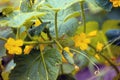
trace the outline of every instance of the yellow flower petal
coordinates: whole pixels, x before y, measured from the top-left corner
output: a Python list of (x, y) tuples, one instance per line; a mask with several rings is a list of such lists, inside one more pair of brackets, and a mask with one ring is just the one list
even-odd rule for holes
[(87, 37), (85, 33), (82, 33), (78, 35), (75, 35), (73, 39), (75, 43), (75, 47), (79, 47), (81, 50), (86, 50), (88, 47), (89, 42), (90, 44), (90, 38)]
[(119, 7), (120, 5), (120, 1), (118, 0), (111, 0), (109, 1), (113, 3), (113, 7)]
[(102, 50), (104, 46), (102, 43), (98, 42), (96, 48), (96, 49), (98, 52), (102, 51)]
[(22, 48), (20, 47), (16, 47), (15, 52), (16, 55), (18, 55), (22, 54)]
[(95, 54), (95, 58), (99, 60), (100, 60), (100, 58), (98, 54)]
[(97, 34), (97, 30), (91, 32), (86, 36), (91, 37), (95, 37)]
[(88, 47), (88, 45), (83, 43), (82, 45), (81, 43), (80, 49), (82, 50), (86, 50)]
[(32, 49), (33, 49), (33, 45), (26, 45), (24, 50), (24, 54), (29, 54)]
[(85, 39), (84, 42), (85, 43), (89, 44), (91, 42), (90, 39)]
[(9, 38), (5, 44), (6, 45), (4, 45), (6, 49), (7, 49), (9, 54), (18, 54), (16, 55), (21, 54), (22, 54), (22, 50), (20, 46), (24, 45), (23, 44), (23, 41), (21, 40), (14, 40), (13, 38)]
[(22, 49), (19, 47), (14, 47), (16, 48), (12, 47), (14, 48), (10, 47), (12, 48), (8, 50), (9, 55), (10, 54), (14, 54), (18, 55), (22, 54)]
[(16, 44), (14, 45), (18, 46), (22, 46), (23, 45), (23, 41), (19, 39), (20, 40), (16, 40), (15, 42)]
[(40, 49), (42, 52), (45, 48), (46, 44), (40, 44)]

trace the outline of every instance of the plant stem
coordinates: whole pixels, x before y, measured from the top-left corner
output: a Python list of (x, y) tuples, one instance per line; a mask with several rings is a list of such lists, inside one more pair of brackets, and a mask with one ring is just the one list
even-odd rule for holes
[(87, 58), (97, 69), (97, 71), (100, 71), (99, 67), (91, 60), (90, 59), (88, 56), (81, 52), (77, 50), (70, 48), (71, 51), (78, 53)]
[(19, 39), (20, 37), (20, 28), (17, 28), (16, 39)]
[(7, 41), (7, 39), (3, 37), (0, 37), (0, 40)]
[(89, 45), (90, 47), (94, 49), (96, 53), (106, 60), (109, 64), (113, 67), (117, 74), (119, 74), (120, 72), (116, 65), (112, 62), (105, 56), (101, 53), (102, 51), (98, 53), (99, 52), (96, 52), (96, 49), (91, 45)]
[(48, 73), (46, 65), (44, 58), (44, 56), (42, 52), (42, 50), (40, 54), (41, 54), (42, 61), (45, 69), (46, 75), (46, 80), (49, 80), (48, 75)]
[(61, 66), (61, 74), (65, 73), (64, 72), (63, 68), (63, 64), (61, 64), (60, 68)]
[(42, 42), (36, 41), (24, 41), (24, 44), (28, 45), (31, 44), (50, 44), (54, 42), (55, 41), (46, 41)]
[(56, 40), (54, 40), (55, 42), (62, 51), (63, 49), (63, 48), (61, 44)]
[(104, 59), (108, 61), (108, 62), (115, 70), (118, 75), (120, 72), (116, 65), (107, 58), (107, 57), (100, 53), (99, 55), (104, 58)]
[(26, 32), (28, 36), (32, 41), (33, 39), (33, 38), (26, 29)]
[(83, 27), (84, 31), (83, 29), (84, 33), (86, 33), (86, 21), (84, 9), (84, 4), (83, 6), (84, 2), (85, 1), (81, 1), (80, 3), (81, 11), (82, 15), (81, 13), (82, 19), (82, 20), (84, 28)]
[(56, 39), (58, 39), (58, 28), (57, 19), (58, 11), (55, 11), (55, 31)]

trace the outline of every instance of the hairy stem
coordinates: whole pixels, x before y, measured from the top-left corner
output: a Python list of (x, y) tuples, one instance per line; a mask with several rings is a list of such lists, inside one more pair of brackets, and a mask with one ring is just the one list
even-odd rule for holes
[(95, 48), (91, 45), (88, 45), (95, 50), (95, 52), (103, 58), (113, 67), (117, 74), (119, 74), (120, 72), (116, 65), (112, 62), (105, 56), (101, 53), (102, 51), (101, 52), (97, 52)]
[(63, 49), (63, 48), (61, 44), (56, 40), (54, 40), (55, 42), (62, 51)]
[(57, 19), (58, 11), (55, 11), (55, 31), (56, 39), (58, 39), (58, 28)]
[(84, 30), (83, 30), (85, 34), (86, 32), (86, 21), (84, 9), (84, 1), (81, 1), (80, 3), (81, 11), (82, 15), (81, 13), (83, 25), (84, 26)]
[(46, 76), (46, 80), (49, 80), (48, 74), (47, 67), (45, 62), (43, 53), (41, 51), (41, 56), (44, 68), (45, 68)]
[(107, 61), (115, 70), (118, 75), (120, 72), (116, 65), (112, 62), (105, 56), (102, 54), (98, 54), (105, 59), (106, 61), (107, 59)]
[(55, 42), (53, 41), (46, 41), (42, 42), (36, 41), (24, 41), (24, 44), (28, 45), (31, 44), (50, 44)]
[(20, 37), (20, 28), (17, 28), (16, 39), (19, 39)]

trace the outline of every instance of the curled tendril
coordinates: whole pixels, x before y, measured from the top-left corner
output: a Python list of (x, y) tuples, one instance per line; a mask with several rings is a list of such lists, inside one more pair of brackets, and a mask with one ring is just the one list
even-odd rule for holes
[(93, 73), (96, 75), (100, 73), (100, 70), (98, 66), (91, 60), (90, 59), (89, 57), (81, 52), (74, 49), (69, 48), (71, 49), (70, 50), (78, 53), (87, 58), (96, 68), (97, 70)]

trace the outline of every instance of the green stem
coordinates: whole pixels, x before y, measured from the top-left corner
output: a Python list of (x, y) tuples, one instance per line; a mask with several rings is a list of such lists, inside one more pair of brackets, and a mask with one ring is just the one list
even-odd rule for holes
[(116, 65), (112, 62), (105, 56), (101, 53), (102, 51), (101, 52), (97, 52), (95, 48), (91, 45), (88, 45), (95, 50), (95, 52), (103, 58), (113, 67), (117, 74), (119, 74), (120, 73), (119, 70)]
[(54, 40), (55, 42), (62, 51), (63, 49), (63, 48), (61, 44), (56, 40)]
[(49, 80), (48, 73), (46, 65), (44, 58), (44, 56), (42, 52), (41, 51), (41, 56), (43, 64), (45, 69), (46, 75), (46, 80)]
[(65, 73), (64, 72), (63, 68), (63, 64), (61, 64), (60, 68), (61, 66), (61, 74)]
[(57, 19), (58, 11), (55, 11), (55, 31), (56, 39), (58, 39), (58, 28)]
[(19, 39), (20, 37), (20, 28), (17, 28), (16, 39)]
[[(110, 57), (113, 57), (113, 55), (109, 45), (105, 47), (103, 47), (103, 50), (106, 48), (108, 52), (108, 55), (109, 53)], [(102, 35), (102, 38), (105, 44), (108, 42), (108, 41), (105, 35), (102, 31), (100, 31), (100, 35)]]
[(7, 41), (7, 39), (3, 37), (0, 37), (0, 40)]
[(84, 1), (81, 1), (80, 3), (81, 11), (82, 15), (81, 13), (82, 18), (83, 22), (82, 20), (84, 28), (84, 33), (86, 33), (86, 21), (84, 9)]
[(87, 58), (97, 69), (97, 71), (100, 71), (99, 67), (91, 60), (90, 59), (88, 56), (81, 52), (74, 49), (70, 48), (71, 51), (78, 53)]
[(55, 42), (53, 41), (46, 41), (42, 42), (36, 41), (24, 41), (24, 44), (28, 45), (31, 44), (50, 44)]
[(32, 41), (33, 39), (33, 38), (26, 29), (26, 32), (28, 36)]
[(33, 4), (34, 4), (32, 0), (29, 0), (30, 6), (31, 8)]
[(106, 61), (107, 59), (107, 61), (115, 70), (118, 75), (120, 72), (116, 65), (110, 61), (107, 57), (102, 54), (98, 54), (105, 59)]

